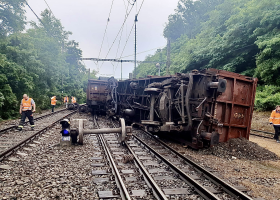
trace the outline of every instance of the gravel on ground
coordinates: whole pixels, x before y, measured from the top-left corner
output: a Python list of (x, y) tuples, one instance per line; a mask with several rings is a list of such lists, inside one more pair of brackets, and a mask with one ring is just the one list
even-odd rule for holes
[(229, 159), (237, 159), (235, 158), (250, 160), (278, 160), (279, 158), (275, 153), (261, 146), (260, 146), (256, 143), (248, 140), (244, 138), (233, 138), (235, 139), (230, 139), (228, 142), (222, 143), (206, 149), (200, 150), (199, 153), (206, 155), (214, 155), (218, 157)]
[[(184, 148), (182, 145), (171, 142), (167, 142), (169, 144), (186, 156), (199, 163), (201, 166), (217, 170), (221, 177), (225, 180), (233, 184), (245, 186), (249, 190), (248, 195), (258, 198), (263, 198), (267, 200), (280, 200), (280, 144), (271, 139), (262, 138), (251, 135), (249, 141), (242, 139), (235, 139), (227, 143), (218, 145), (217, 147), (213, 147), (208, 153), (207, 149), (200, 151), (193, 150), (188, 148)], [(254, 112), (251, 128), (270, 132), (274, 132), (273, 127), (269, 123), (270, 112)]]
[[(13, 168), (6, 170), (0, 170), (0, 199), (97, 199), (97, 194), (91, 174), (92, 167), (91, 165), (92, 161), (90, 159), (96, 150), (92, 142), (85, 137), (83, 146), (79, 146), (61, 147), (57, 145), (59, 143), (61, 136), (60, 132), (61, 128), (61, 124), (59, 124), (45, 133), (44, 136), (35, 141), (32, 146), (23, 149), (20, 151), (27, 154), (27, 156), (21, 156), (15, 153), (12, 157), (19, 159), (17, 162), (6, 160), (0, 163), (3, 165), (8, 165)], [(88, 118), (86, 115), (77, 117), (77, 113), (70, 118)]]
[(243, 185), (249, 190), (248, 195), (252, 196), (256, 198), (263, 198), (267, 200), (274, 200), (279, 199), (280, 195), (280, 160), (254, 160), (240, 159), (233, 157), (229, 157), (227, 158), (210, 154), (202, 154), (199, 151), (187, 148), (185, 148), (181, 145), (171, 142), (167, 143), (187, 157), (191, 158), (191, 159), (199, 164), (203, 167), (212, 169), (218, 173), (222, 179), (229, 182), (234, 185)]

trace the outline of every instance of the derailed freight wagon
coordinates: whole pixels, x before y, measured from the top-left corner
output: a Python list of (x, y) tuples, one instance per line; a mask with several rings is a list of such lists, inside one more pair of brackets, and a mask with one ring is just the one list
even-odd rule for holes
[(183, 74), (178, 72), (176, 75), (164, 76), (149, 76), (146, 78), (133, 79), (122, 81), (117, 81), (111, 78), (107, 81), (105, 110), (109, 114), (125, 118), (128, 123), (138, 124), (154, 134), (161, 135), (166, 135), (185, 144), (197, 149), (228, 141), (231, 138), (243, 137), (247, 139), (249, 138), (254, 101), (257, 83), (257, 79), (226, 71), (214, 69), (209, 69), (200, 71), (195, 70), (190, 73)]
[(88, 80), (87, 93), (87, 101), (86, 103), (89, 108), (94, 111), (106, 111), (106, 106), (108, 91), (107, 86), (108, 88), (108, 78), (106, 79), (102, 78), (101, 80), (90, 79)]

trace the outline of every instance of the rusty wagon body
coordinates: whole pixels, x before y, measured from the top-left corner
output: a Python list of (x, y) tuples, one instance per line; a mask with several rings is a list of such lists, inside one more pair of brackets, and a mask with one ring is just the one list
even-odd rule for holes
[(194, 70), (190, 73), (178, 73), (174, 75), (166, 76), (149, 76), (145, 78), (131, 79), (122, 81), (118, 81), (113, 78), (104, 81), (96, 80), (89, 80), (87, 95), (87, 103), (93, 110), (106, 111), (108, 115), (114, 115), (120, 117), (124, 117), (128, 123), (134, 123), (157, 135), (165, 135), (197, 149), (217, 144), (220, 142), (225, 142), (232, 138), (243, 137), (247, 139), (249, 138), (257, 81), (257, 79), (226, 71), (214, 69), (206, 69), (201, 71)]

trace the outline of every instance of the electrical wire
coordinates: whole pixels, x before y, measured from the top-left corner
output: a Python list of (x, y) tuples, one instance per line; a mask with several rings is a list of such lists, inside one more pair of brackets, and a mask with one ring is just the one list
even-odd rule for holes
[[(123, 23), (119, 31), (118, 32), (118, 33), (113, 42), (109, 50), (106, 55), (105, 60), (107, 58), (111, 50), (119, 35), (122, 29), (122, 28), (125, 24), (127, 19), (131, 12), (133, 8), (133, 5), (130, 10)], [(100, 67), (101, 68), (103, 66), (104, 62), (105, 61), (103, 61)]]
[(30, 6), (26, 0), (25, 1), (27, 5), (36, 17), (42, 24), (45, 28), (46, 27), (44, 23), (42, 21), (34, 11)]
[(135, 5), (133, 4), (137, 1), (135, 0), (133, 1), (135, 2), (131, 3), (130, 4), (130, 0), (127, 0), (130, 5)]
[[(115, 59), (117, 59), (117, 57), (119, 50), (120, 45), (123, 32), (124, 27), (123, 25), (122, 30), (119, 42), (116, 55)], [(126, 11), (125, 18), (127, 16), (128, 6), (126, 7)], [(114, 65), (114, 72), (116, 70), (117, 66), (115, 67)], [(127, 25), (127, 24), (126, 23), (126, 25)], [(117, 63), (117, 65), (118, 65), (118, 64)]]
[[(107, 32), (108, 24), (110, 20), (110, 17), (113, 5), (114, 1), (115, 0), (112, 0), (111, 7), (109, 13), (109, 17), (108, 17), (106, 26), (102, 41), (101, 47), (99, 53), (98, 58), (100, 58), (100, 56), (102, 49), (104, 41), (105, 36)], [(99, 65), (98, 67), (98, 72), (99, 70)], [(108, 38), (107, 39), (108, 41)]]
[[(123, 50), (121, 56), (121, 58), (126, 47), (128, 41), (132, 32), (134, 26), (136, 22), (135, 21), (132, 27), (129, 35), (127, 39)], [(145, 0), (143, 0), (137, 13), (136, 16), (138, 16), (142, 8), (143, 4)], [(115, 69), (114, 67), (114, 72), (118, 66), (119, 62), (116, 67)], [(137, 4), (136, 0), (135, 0), (136, 4), (137, 5)], [(136, 7), (136, 12), (137, 10), (137, 6)]]
[(118, 55), (120, 45), (122, 37), (124, 27), (123, 26), (120, 38), (118, 45), (116, 54), (115, 59), (117, 59), (117, 55)]
[(44, 1), (49, 9), (53, 15), (54, 16), (55, 16), (48, 4), (46, 0), (44, 0)]
[(127, 10), (129, 5), (126, 5), (125, 0), (123, 0), (124, 6), (125, 6), (126, 14), (127, 16)]
[[(121, 56), (122, 56), (127, 44), (133, 30), (135, 23), (135, 21), (131, 28), (129, 35), (126, 41), (125, 45), (121, 54)], [(115, 70), (116, 70), (119, 64), (118, 62), (117, 65), (117, 66)]]
[(57, 38), (50, 32), (49, 32), (47, 28), (46, 27), (46, 26), (43, 22), (38, 16), (28, 3), (27, 0), (25, 0), (26, 4), (30, 9), (33, 13), (43, 26), (46, 32), (52, 36), (53, 38)]
[(137, 14), (138, 16), (140, 12), (142, 7), (145, 0), (143, 0), (140, 7), (138, 12)]
[[(137, 53), (137, 55), (140, 54), (144, 53), (157, 49), (163, 48), (166, 46), (160, 46), (162, 47), (155, 48), (141, 52)], [(118, 58), (120, 59), (133, 56), (135, 55), (133, 54), (131, 55), (130, 55)]]

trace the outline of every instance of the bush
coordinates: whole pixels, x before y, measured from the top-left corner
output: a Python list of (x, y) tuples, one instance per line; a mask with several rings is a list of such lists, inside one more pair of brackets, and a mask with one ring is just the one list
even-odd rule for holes
[(258, 87), (255, 100), (255, 109), (259, 111), (266, 111), (275, 109), (275, 106), (280, 104), (280, 87), (271, 85), (264, 85), (266, 86), (262, 86)]

